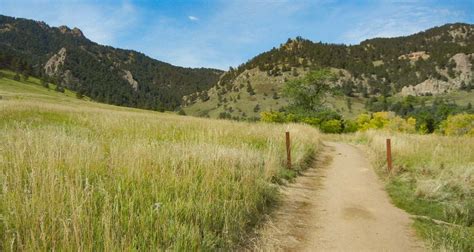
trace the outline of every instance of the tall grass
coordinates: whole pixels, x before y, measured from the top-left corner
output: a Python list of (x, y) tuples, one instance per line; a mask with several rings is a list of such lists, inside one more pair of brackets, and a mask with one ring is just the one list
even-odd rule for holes
[[(395, 204), (413, 214), (426, 216), (432, 219), (444, 221), (456, 225), (442, 224), (424, 220), (418, 220), (415, 224), (421, 235), (427, 238), (434, 247), (449, 250), (474, 251), (474, 137), (453, 137), (434, 135), (421, 135), (394, 133), (388, 133), (381, 131), (369, 131), (353, 135), (351, 139), (367, 145), (373, 162), (381, 175), (387, 178), (388, 183), (387, 188)], [(392, 139), (392, 151), (394, 167), (394, 171), (391, 176), (387, 176), (386, 167), (385, 141), (387, 137)]]
[(273, 182), (288, 174), (284, 167), (284, 132), (289, 126), (293, 138), (292, 152), (295, 163), (301, 163), (320, 148), (318, 132), (314, 128), (298, 125), (255, 124), (193, 118), (86, 103), (73, 105), (66, 103), (4, 99), (0, 103), (0, 251), (21, 250), (149, 250), (163, 249), (186, 250), (232, 248), (244, 239), (246, 234), (278, 198), (277, 188)]

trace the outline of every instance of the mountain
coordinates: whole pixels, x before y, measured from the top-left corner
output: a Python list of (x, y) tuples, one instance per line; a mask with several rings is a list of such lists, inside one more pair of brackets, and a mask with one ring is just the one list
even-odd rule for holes
[[(208, 90), (183, 97), (183, 106), (186, 113), (201, 116), (245, 119), (256, 118), (261, 110), (282, 110), (289, 101), (282, 97), (281, 90), (285, 81), (303, 76), (306, 72), (322, 67), (331, 69), (337, 78), (333, 86), (335, 93), (343, 94), (356, 102), (363, 104), (365, 98), (376, 96), (412, 95), (417, 96), (428, 96), (448, 93), (456, 90), (474, 87), (473, 77), (474, 67), (474, 25), (457, 23), (434, 28), (408, 36), (391, 38), (377, 38), (366, 40), (356, 45), (317, 43), (298, 37), (287, 41), (278, 48), (274, 48), (255, 57), (244, 64), (223, 74), (216, 85)], [(333, 106), (337, 107), (338, 99), (333, 97)]]
[(32, 75), (46, 79), (90, 97), (96, 101), (125, 106), (137, 107), (150, 109), (169, 110), (177, 108), (180, 104), (183, 96), (209, 89), (216, 84), (222, 72), (221, 70), (201, 68), (186, 68), (174, 66), (170, 64), (156, 60), (136, 51), (119, 49), (95, 43), (86, 38), (79, 28), (71, 29), (65, 26), (51, 27), (43, 22), (5, 16), (0, 15), (0, 68), (9, 68), (25, 75)]

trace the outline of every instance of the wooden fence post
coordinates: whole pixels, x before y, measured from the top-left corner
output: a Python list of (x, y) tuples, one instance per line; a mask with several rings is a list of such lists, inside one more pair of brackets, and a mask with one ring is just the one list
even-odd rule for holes
[(391, 147), (391, 139), (387, 138), (389, 139), (386, 139), (386, 144), (387, 160), (387, 164), (388, 172), (390, 173), (392, 169), (392, 164)]
[(290, 134), (287, 130), (286, 135), (286, 143), (287, 159), (287, 168), (290, 169), (291, 169), (291, 145), (290, 138)]

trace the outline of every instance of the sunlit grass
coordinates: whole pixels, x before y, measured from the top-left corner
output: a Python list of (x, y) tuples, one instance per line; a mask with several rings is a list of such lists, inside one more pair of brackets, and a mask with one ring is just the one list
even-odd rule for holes
[[(433, 222), (424, 220), (416, 220), (415, 225), (420, 234), (428, 240), (434, 248), (461, 251), (474, 251), (474, 137), (453, 137), (434, 135), (423, 135), (391, 133), (380, 131), (368, 131), (343, 138), (366, 145), (374, 165), (382, 176), (387, 179), (387, 190), (396, 205), (414, 215), (420, 215), (454, 224), (450, 225), (437, 224)], [(386, 138), (391, 138), (394, 169), (390, 177), (386, 170)]]
[[(15, 87), (6, 88), (5, 79), (0, 79), (0, 89), (7, 98), (0, 100), (0, 251), (17, 250), (151, 250), (162, 249), (185, 250), (232, 248), (244, 240), (249, 230), (257, 224), (278, 198), (277, 186), (273, 183), (288, 175), (284, 167), (285, 158), (284, 133), (289, 128), (292, 136), (293, 161), (300, 165), (320, 148), (318, 131), (313, 128), (299, 125), (282, 125), (256, 124), (194, 118), (91, 103), (64, 96), (42, 98), (42, 92), (55, 92), (46, 90), (14, 92)], [(35, 85), (14, 82), (13, 85)]]

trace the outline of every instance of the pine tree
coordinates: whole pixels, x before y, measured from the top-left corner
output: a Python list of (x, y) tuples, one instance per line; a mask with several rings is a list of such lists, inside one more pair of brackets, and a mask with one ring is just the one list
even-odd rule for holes
[(347, 107), (350, 113), (351, 111), (352, 113), (352, 100), (349, 98), (347, 98), (346, 101)]
[(258, 104), (254, 107), (253, 111), (256, 113), (260, 111), (260, 105)]
[(251, 84), (250, 83), (249, 81), (247, 84), (247, 92), (251, 95), (255, 95), (255, 92)]

